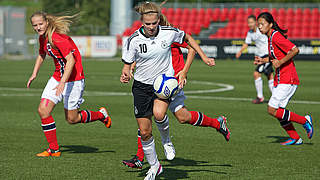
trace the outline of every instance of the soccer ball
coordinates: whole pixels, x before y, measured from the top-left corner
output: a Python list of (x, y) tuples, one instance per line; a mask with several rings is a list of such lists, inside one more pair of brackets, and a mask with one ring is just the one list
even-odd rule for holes
[(167, 76), (164, 74), (160, 74), (155, 80), (153, 84), (153, 88), (156, 95), (161, 99), (168, 99), (172, 97), (177, 93), (178, 87), (178, 82), (176, 78), (171, 76)]

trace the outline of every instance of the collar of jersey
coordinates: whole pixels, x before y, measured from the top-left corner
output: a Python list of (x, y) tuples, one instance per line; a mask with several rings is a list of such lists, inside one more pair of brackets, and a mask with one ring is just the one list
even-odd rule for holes
[[(143, 26), (141, 26), (139, 30), (139, 31), (145, 38), (149, 38), (151, 37), (147, 37), (143, 31)], [(158, 26), (158, 30), (154, 37), (155, 37), (159, 34), (160, 28), (160, 26)]]

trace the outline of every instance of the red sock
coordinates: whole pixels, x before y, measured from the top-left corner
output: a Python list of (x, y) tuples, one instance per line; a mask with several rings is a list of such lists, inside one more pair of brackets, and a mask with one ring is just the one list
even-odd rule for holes
[(212, 127), (218, 129), (220, 128), (220, 124), (218, 120), (214, 118), (211, 118), (200, 112), (194, 111), (189, 111), (191, 114), (191, 121), (190, 119), (189, 124), (196, 126), (208, 127)]
[(101, 112), (97, 111), (97, 112), (86, 110), (82, 110), (81, 112), (80, 110), (81, 119), (81, 123), (87, 123), (92, 122), (98, 120), (102, 120), (104, 119), (104, 115)]
[(138, 141), (137, 139), (138, 149), (136, 155), (140, 161), (143, 161), (144, 157), (144, 153), (141, 141), (140, 131), (138, 128)]
[(42, 119), (41, 118), (42, 124), (42, 128), (46, 137), (47, 141), (49, 144), (49, 148), (53, 150), (58, 150), (59, 148), (59, 146), (57, 142), (56, 131), (56, 129), (55, 122), (52, 116), (49, 116), (49, 117)]
[(276, 113), (276, 117), (279, 119), (283, 119), (282, 120), (295, 122), (301, 124), (305, 124), (306, 122), (306, 118), (288, 110), (287, 109), (279, 108)]
[(295, 139), (299, 139), (300, 137), (296, 131), (292, 123), (290, 122), (291, 123), (286, 124), (288, 125), (282, 126), (290, 137), (291, 138)]

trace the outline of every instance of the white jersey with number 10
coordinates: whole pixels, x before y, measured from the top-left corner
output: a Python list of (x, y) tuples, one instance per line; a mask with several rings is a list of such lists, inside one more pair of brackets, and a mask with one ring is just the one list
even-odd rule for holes
[(151, 85), (157, 76), (161, 74), (166, 74), (170, 76), (174, 76), (174, 70), (172, 65), (171, 44), (175, 42), (179, 43), (179, 44), (183, 43), (185, 36), (185, 32), (175, 28), (171, 27), (163, 26), (158, 26), (159, 30), (155, 37), (146, 37), (144, 33), (142, 27), (135, 32), (124, 44), (122, 50), (122, 60), (126, 63), (130, 64), (136, 61), (136, 71), (134, 75), (134, 79), (140, 82)]

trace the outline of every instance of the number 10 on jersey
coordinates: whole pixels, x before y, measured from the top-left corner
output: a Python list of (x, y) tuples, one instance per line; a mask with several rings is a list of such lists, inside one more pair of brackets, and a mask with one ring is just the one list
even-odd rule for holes
[(145, 44), (139, 44), (140, 49), (140, 53), (146, 53), (147, 51), (147, 45)]

